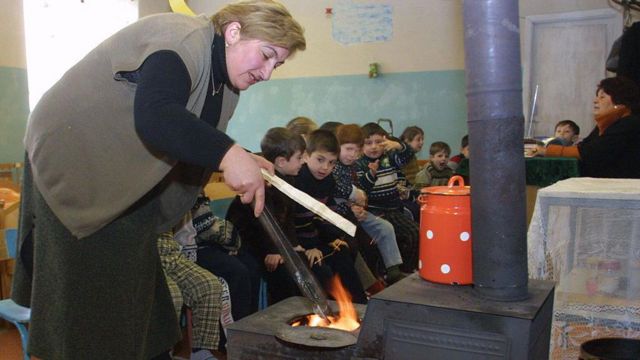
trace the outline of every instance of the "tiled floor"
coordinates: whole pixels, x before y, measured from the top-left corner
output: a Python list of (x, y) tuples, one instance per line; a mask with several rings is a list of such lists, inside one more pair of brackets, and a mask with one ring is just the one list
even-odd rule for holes
[(0, 360), (23, 360), (20, 337), (18, 332), (16, 328), (12, 326), (9, 328), (8, 326), (4, 328), (0, 328)]

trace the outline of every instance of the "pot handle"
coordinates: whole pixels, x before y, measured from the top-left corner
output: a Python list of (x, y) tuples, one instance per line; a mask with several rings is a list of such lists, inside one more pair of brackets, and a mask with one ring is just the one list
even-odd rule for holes
[(463, 187), (465, 186), (463, 177), (459, 175), (455, 175), (451, 177), (448, 182), (448, 187), (450, 188), (454, 187), (454, 185), (457, 181), (458, 183), (458, 187)]

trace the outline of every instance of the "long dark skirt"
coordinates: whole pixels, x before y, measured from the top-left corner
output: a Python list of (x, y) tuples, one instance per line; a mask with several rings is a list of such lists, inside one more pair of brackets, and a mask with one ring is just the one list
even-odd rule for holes
[(162, 271), (156, 245), (157, 236), (152, 219), (156, 213), (150, 202), (140, 204), (110, 224), (88, 237), (78, 240), (63, 226), (47, 205), (32, 180), (29, 165), (25, 163), (19, 236), (20, 245), (13, 291), (13, 300), (32, 309), (28, 350), (31, 355), (48, 360), (63, 359), (149, 359), (170, 349), (180, 337), (173, 305)]

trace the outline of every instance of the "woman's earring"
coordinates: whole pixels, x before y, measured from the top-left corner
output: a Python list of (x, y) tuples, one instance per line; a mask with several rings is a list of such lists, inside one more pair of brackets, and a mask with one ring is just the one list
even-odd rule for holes
[(614, 105), (614, 109), (618, 109), (618, 106), (616, 105)]
[(229, 43), (225, 42), (225, 47), (228, 48), (229, 47)]

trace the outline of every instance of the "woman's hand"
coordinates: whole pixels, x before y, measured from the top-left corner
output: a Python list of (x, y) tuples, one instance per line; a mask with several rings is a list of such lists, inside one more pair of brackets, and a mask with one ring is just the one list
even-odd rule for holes
[(322, 257), (323, 257), (322, 253), (319, 249), (315, 248), (304, 251), (309, 262), (310, 267), (312, 267), (316, 264), (321, 264), (322, 262)]
[(264, 168), (273, 175), (273, 165), (265, 159), (248, 152), (235, 143), (227, 152), (220, 163), (220, 168), (223, 172), (225, 183), (234, 191), (240, 194), (242, 203), (248, 204), (255, 200), (254, 214), (257, 218), (261, 213), (264, 207), (265, 185), (260, 169)]
[(274, 167), (273, 163), (272, 163), (263, 157), (252, 153), (249, 153), (256, 162), (261, 169), (265, 169), (270, 175), (274, 175), (275, 173)]
[(276, 270), (279, 265), (283, 263), (283, 260), (280, 254), (269, 254), (265, 256), (264, 263), (267, 271), (272, 272)]

